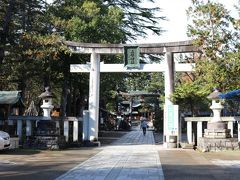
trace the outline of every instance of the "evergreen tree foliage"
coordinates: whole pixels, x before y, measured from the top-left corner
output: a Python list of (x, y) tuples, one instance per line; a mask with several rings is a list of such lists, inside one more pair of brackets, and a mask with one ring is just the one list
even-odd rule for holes
[(230, 51), (237, 50), (235, 49), (239, 44), (239, 31), (236, 31), (236, 20), (231, 16), (229, 11), (225, 8), (223, 4), (208, 0), (207, 2), (196, 0), (192, 0), (192, 6), (188, 7), (187, 13), (190, 18), (191, 22), (188, 26), (188, 35), (194, 39), (196, 44), (202, 48), (203, 53), (207, 59), (214, 60), (221, 56)]
[[(46, 16), (47, 4), (42, 0), (33, 1), (29, 0), (24, 1), (20, 0), (10, 1), (3, 1), (1, 5), (2, 10), (1, 17), (2, 22), (1, 23), (2, 27), (1, 32), (1, 45), (0, 49), (4, 52), (1, 58), (1, 63), (0, 72), (2, 83), (1, 90), (22, 90), (23, 99), (26, 100), (26, 104), (31, 101), (28, 93), (31, 91), (33, 96), (41, 94), (42, 86), (42, 78), (44, 75), (42, 72), (47, 70), (41, 68), (45, 65), (41, 65), (47, 60), (54, 59), (57, 51), (59, 38), (51, 34), (48, 30), (48, 24)], [(33, 85), (39, 84), (37, 88)]]
[(240, 79), (235, 75), (239, 73), (240, 63), (239, 58), (239, 19), (233, 18), (230, 13), (222, 4), (212, 1), (208, 1), (192, 0), (192, 5), (188, 8), (187, 13), (190, 18), (191, 23), (188, 26), (188, 35), (193, 38), (196, 45), (202, 48), (202, 54), (193, 57), (196, 63), (195, 71), (192, 76), (194, 79), (182, 81), (177, 87), (173, 96), (173, 98), (177, 103), (182, 105), (192, 111), (196, 116), (199, 109), (205, 109), (208, 104), (206, 97), (212, 92), (214, 88), (218, 88), (220, 91), (225, 92), (231, 90), (238, 89), (239, 87), (238, 83)]

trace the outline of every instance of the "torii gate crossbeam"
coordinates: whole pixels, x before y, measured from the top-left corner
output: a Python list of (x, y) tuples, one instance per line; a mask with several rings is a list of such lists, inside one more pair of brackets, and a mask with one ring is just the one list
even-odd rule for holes
[[(124, 66), (124, 64), (108, 64), (100, 63), (100, 72), (141, 72), (165, 72), (165, 64), (161, 63), (162, 64), (140, 64), (140, 68), (138, 69), (126, 69)], [(73, 73), (86, 72), (90, 72), (91, 66), (90, 62), (89, 64), (74, 64), (70, 65), (70, 72)], [(193, 70), (194, 66), (194, 64), (186, 63), (176, 63), (175, 66), (175, 71), (180, 72), (190, 72)]]

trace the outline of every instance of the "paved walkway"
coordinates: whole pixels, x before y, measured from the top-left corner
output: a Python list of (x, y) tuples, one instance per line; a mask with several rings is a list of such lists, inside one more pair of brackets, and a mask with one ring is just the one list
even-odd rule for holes
[(56, 179), (59, 180), (132, 180), (134, 179), (141, 180), (145, 179), (150, 180), (164, 180), (164, 177), (157, 149), (156, 148), (152, 131), (147, 131), (146, 136), (143, 136), (142, 131), (136, 130), (137, 131), (132, 131), (125, 135), (113, 144), (109, 146), (103, 147), (103, 150), (91, 158), (77, 166), (61, 176)]
[[(109, 179), (113, 180), (118, 179), (154, 179), (177, 180), (240, 180), (240, 151), (228, 151), (203, 153), (198, 151), (187, 149), (166, 149), (161, 145), (162, 135), (157, 134), (153, 135), (158, 139), (159, 144), (155, 146), (153, 142), (152, 132), (148, 131), (145, 138), (138, 128), (136, 132), (131, 132), (120, 140), (125, 132), (115, 132), (110, 136), (111, 132), (107, 136), (103, 135), (102, 137), (111, 137), (111, 143), (114, 139), (116, 143), (109, 146), (110, 141), (102, 140), (106, 146), (98, 147), (85, 147), (61, 150), (59, 151), (44, 151), (25, 149), (20, 149), (12, 151), (0, 151), (0, 180), (24, 180), (28, 179), (41, 180), (45, 179), (49, 180), (56, 179)], [(69, 169), (73, 169), (67, 173), (66, 173)]]

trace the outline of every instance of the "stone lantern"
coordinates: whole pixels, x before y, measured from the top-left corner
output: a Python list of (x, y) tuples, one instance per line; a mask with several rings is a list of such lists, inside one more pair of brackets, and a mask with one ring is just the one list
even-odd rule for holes
[(51, 114), (51, 110), (55, 107), (52, 104), (52, 98), (53, 96), (51, 92), (50, 93), (50, 89), (51, 88), (47, 87), (45, 88), (45, 92), (44, 92), (39, 96), (43, 101), (43, 105), (42, 103), (41, 107), (43, 110), (43, 115), (44, 119), (51, 119), (50, 112)]
[(204, 137), (209, 138), (229, 138), (230, 136), (230, 129), (227, 129), (227, 124), (221, 120), (221, 112), (224, 107), (223, 106), (221, 103), (219, 95), (222, 94), (216, 89), (215, 91), (210, 94), (207, 98), (212, 100), (212, 105), (209, 107), (211, 108), (213, 112), (213, 116), (210, 120), (207, 125), (207, 129), (205, 129), (205, 133)]
[(51, 116), (51, 110), (55, 107), (52, 105), (52, 101), (53, 95), (50, 91), (50, 87), (45, 87), (45, 92), (44, 92), (39, 96), (43, 101), (43, 105), (42, 103), (41, 107), (43, 110), (43, 117), (39, 117), (39, 119), (36, 123), (36, 130), (34, 133), (34, 139), (33, 146), (40, 149), (58, 149), (62, 147), (65, 147), (66, 143), (64, 135), (60, 135), (60, 130), (59, 119), (53, 118)]

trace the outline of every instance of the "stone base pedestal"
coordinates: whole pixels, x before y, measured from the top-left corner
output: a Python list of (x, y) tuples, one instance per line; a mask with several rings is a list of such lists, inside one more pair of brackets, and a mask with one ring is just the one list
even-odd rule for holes
[(237, 138), (220, 138), (216, 139), (203, 137), (204, 138), (198, 138), (198, 144), (197, 149), (198, 149), (204, 152), (214, 151), (229, 150), (238, 150), (240, 149), (240, 145)]
[(230, 129), (227, 129), (227, 124), (224, 122), (209, 122), (207, 125), (207, 129), (204, 130), (204, 137), (207, 138), (218, 139), (229, 138), (231, 137), (230, 133)]
[(37, 122), (36, 134), (35, 132), (34, 135), (39, 136), (55, 136), (60, 134), (60, 131), (58, 127), (57, 129), (56, 123), (55, 121), (49, 120), (39, 120), (41, 121)]
[(66, 147), (66, 143), (65, 138), (64, 136), (35, 136), (32, 145), (33, 148), (42, 149), (62, 149)]
[(204, 136), (205, 138), (220, 139), (225, 138), (229, 138), (231, 137), (230, 133), (230, 129), (205, 129), (204, 132), (205, 133)]
[(51, 120), (40, 120), (37, 124), (36, 131), (32, 137), (28, 139), (25, 145), (27, 147), (41, 149), (62, 149), (66, 147), (66, 141), (64, 136), (62, 135), (60, 135), (60, 130), (58, 126), (57, 128), (57, 124), (55, 121)]
[(93, 141), (85, 140), (87, 141), (83, 141), (83, 146), (88, 147), (100, 147), (101, 146), (101, 142), (99, 141)]
[(165, 138), (168, 138), (168, 141), (164, 143), (164, 148), (177, 148), (177, 136), (173, 135), (169, 135), (169, 136)]
[(19, 147), (19, 138), (17, 137), (11, 137), (10, 140), (10, 149), (18, 149)]
[(167, 142), (167, 148), (177, 148), (177, 143), (173, 143), (169, 142), (168, 144)]
[(220, 122), (222, 121), (218, 122), (208, 122), (207, 125), (207, 129), (227, 129), (227, 124), (224, 122)]

